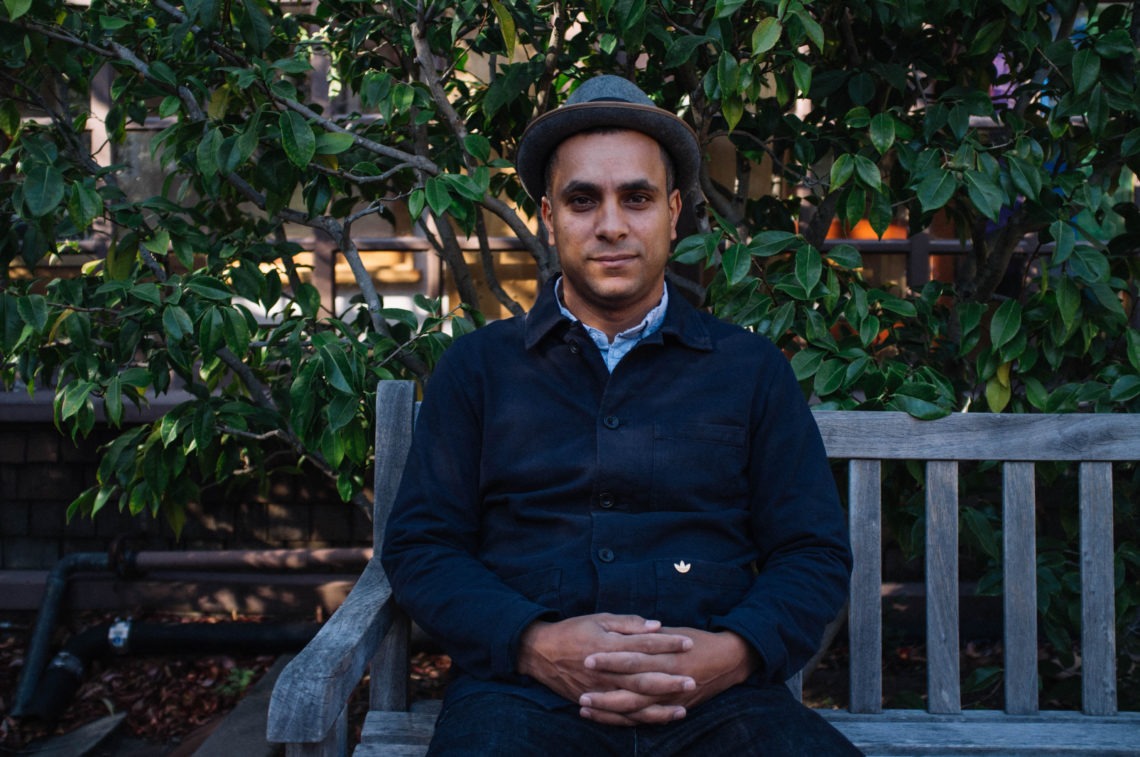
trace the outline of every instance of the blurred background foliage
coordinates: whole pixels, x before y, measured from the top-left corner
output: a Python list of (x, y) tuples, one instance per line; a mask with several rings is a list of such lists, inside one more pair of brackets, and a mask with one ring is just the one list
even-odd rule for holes
[[(516, 2), (185, 0), (2, 0), (0, 24), (0, 378), (6, 388), (53, 393), (57, 425), (76, 436), (103, 419), (124, 431), (107, 449), (97, 482), (72, 508), (88, 514), (108, 505), (164, 514), (177, 530), (200, 486), (307, 464), (334, 479), (343, 498), (362, 505), (371, 451), (370, 407), (379, 378), (426, 378), (451, 338), (483, 324), (475, 280), (480, 277), (506, 312), (525, 308), (497, 282), (488, 228), (516, 236), (542, 281), (557, 272), (557, 260), (512, 169), (517, 139), (529, 119), (558, 105), (579, 80), (599, 72), (624, 74), (691, 123), (708, 152), (699, 204), (693, 197), (671, 279), (693, 300), (772, 339), (784, 349), (806, 394), (823, 409), (901, 410), (923, 419), (958, 412), (1135, 412), (1140, 410), (1140, 220), (1133, 175), (1140, 163), (1140, 103), (1136, 75), (1140, 22), (1132, 3), (1025, 0), (783, 0)], [(374, 217), (402, 220), (444, 261), (456, 298), (419, 298), (414, 309), (387, 307), (361, 257), (354, 228)], [(906, 239), (936, 233), (958, 241), (956, 263), (900, 286), (867, 277), (855, 229)], [(1074, 535), (1067, 517), (1044, 511), (1040, 561), (1046, 632), (1059, 644), (1073, 604)], [(1122, 625), (1137, 623), (1139, 482), (1127, 466), (1117, 482), (1119, 613)], [(346, 307), (334, 309), (305, 277), (296, 228), (329, 241), (351, 268), (357, 294)], [(130, 167), (95, 157), (143, 125), (156, 130), (149, 159), (162, 168), (161, 192), (140, 195), (124, 182)], [(990, 561), (1001, 526), (980, 484), (963, 509), (965, 546)], [(907, 478), (892, 479), (902, 503), (888, 518), (901, 545), (920, 553), (921, 503), (906, 505)], [(123, 423), (131, 406), (173, 389), (188, 392), (187, 400), (154, 424)], [(90, 259), (74, 277), (29, 276), (43, 265), (85, 252)], [(97, 121), (88, 105), (100, 79), (111, 96)], [(313, 98), (312, 80), (324, 81), (332, 97)]]

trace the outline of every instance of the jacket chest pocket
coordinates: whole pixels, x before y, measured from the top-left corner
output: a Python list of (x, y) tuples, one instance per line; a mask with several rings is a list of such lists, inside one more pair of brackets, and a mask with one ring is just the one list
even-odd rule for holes
[(686, 422), (682, 423), (658, 423), (654, 425), (652, 490), (655, 504), (660, 508), (686, 510), (740, 504), (748, 489), (746, 432), (743, 426)]
[(655, 562), (656, 604), (654, 617), (667, 626), (685, 626), (707, 629), (710, 618), (728, 613), (744, 598), (752, 584), (755, 576), (749, 569), (702, 560), (674, 562), (665, 560)]

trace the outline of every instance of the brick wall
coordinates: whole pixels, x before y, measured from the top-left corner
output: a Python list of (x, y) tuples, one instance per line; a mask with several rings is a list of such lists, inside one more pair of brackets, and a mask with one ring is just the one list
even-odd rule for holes
[(199, 549), (364, 546), (371, 545), (371, 522), (354, 507), (341, 502), (334, 489), (317, 476), (277, 478), (263, 497), (255, 492), (229, 497), (218, 489), (206, 489), (200, 501), (189, 506), (186, 526), (178, 540), (161, 519), (118, 512), (116, 505), (108, 505), (93, 518), (77, 516), (67, 523), (66, 510), (72, 500), (95, 480), (100, 447), (115, 435), (99, 427), (87, 438), (74, 443), (48, 422), (0, 422), (0, 569), (47, 569), (68, 552), (105, 552), (116, 537), (132, 537), (129, 543), (131, 549)]

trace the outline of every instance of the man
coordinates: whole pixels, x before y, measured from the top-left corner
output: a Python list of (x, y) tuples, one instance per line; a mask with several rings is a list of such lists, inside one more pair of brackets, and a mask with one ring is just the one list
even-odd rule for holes
[(561, 260), (562, 276), (546, 285), (528, 316), (497, 322), (457, 341), (440, 362), (425, 394), (405, 475), (387, 531), (382, 559), (399, 603), (452, 657), (454, 671), (431, 749), (433, 754), (858, 754), (840, 734), (791, 697), (783, 682), (809, 658), (844, 599), (851, 564), (845, 523), (817, 429), (783, 354), (769, 341), (696, 310), (666, 286), (664, 273), (685, 193), (694, 192), (701, 157), (693, 130), (623, 78), (604, 76), (585, 81), (563, 106), (533, 121), (521, 139), (517, 164)]

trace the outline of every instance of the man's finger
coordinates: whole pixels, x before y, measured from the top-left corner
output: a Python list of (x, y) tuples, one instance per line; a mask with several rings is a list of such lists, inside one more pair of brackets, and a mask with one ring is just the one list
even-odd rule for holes
[(580, 707), (580, 716), (592, 721), (609, 725), (628, 726), (643, 724), (664, 724), (684, 718), (687, 714), (685, 708), (678, 706), (653, 704), (642, 709), (628, 713), (620, 713), (589, 707)]
[(621, 615), (605, 613), (594, 616), (601, 627), (606, 631), (622, 634), (644, 634), (657, 632), (661, 627), (661, 621), (647, 619), (637, 615)]
[(676, 669), (676, 661), (674, 655), (667, 653), (655, 653), (620, 651), (612, 652), (599, 652), (591, 654), (585, 658), (584, 665), (587, 669), (620, 674), (659, 673), (674, 673)]

